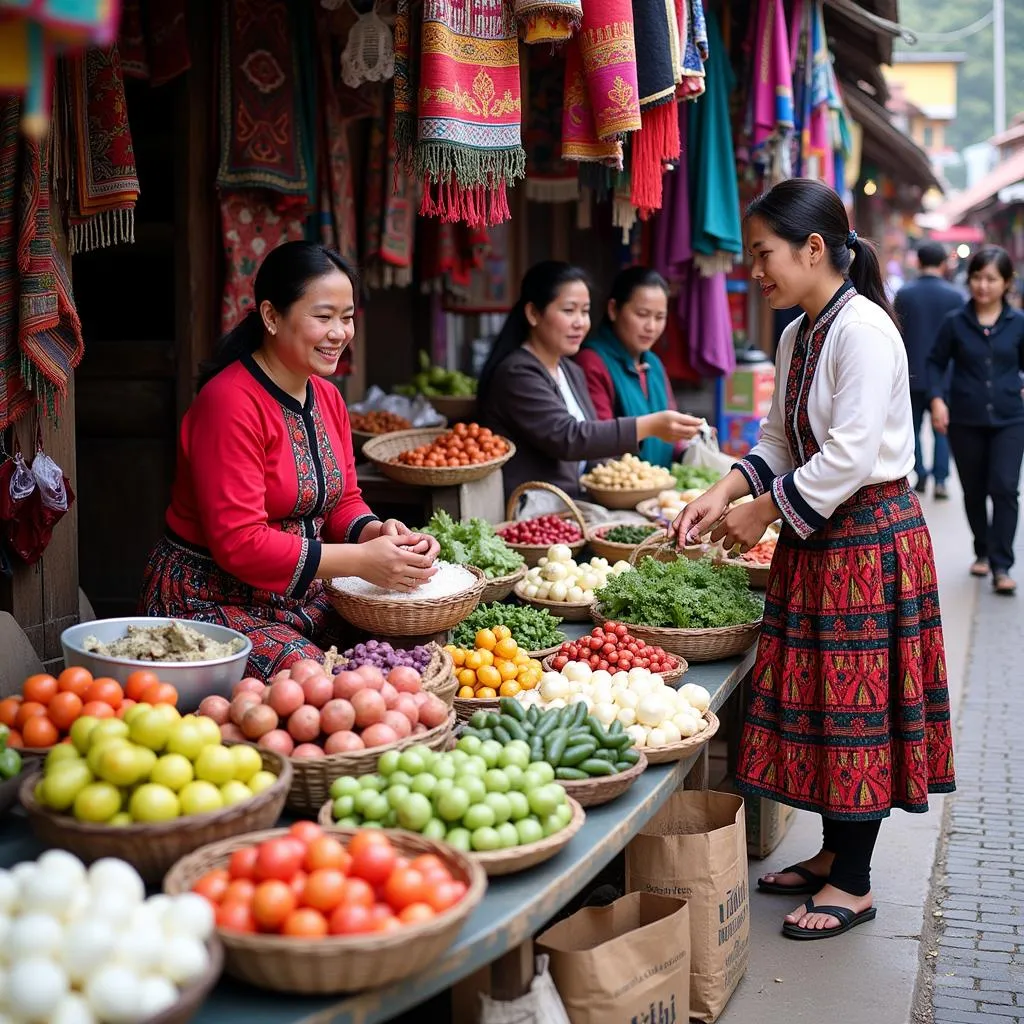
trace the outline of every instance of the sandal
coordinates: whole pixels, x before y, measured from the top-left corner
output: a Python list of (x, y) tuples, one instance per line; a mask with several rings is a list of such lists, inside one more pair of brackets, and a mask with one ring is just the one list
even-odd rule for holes
[(995, 573), (993, 581), (993, 586), (995, 593), (1006, 596), (1011, 596), (1015, 595), (1017, 587), (1016, 583), (1007, 573)]
[(784, 935), (790, 938), (800, 940), (814, 940), (832, 937), (844, 933), (861, 924), (876, 918), (876, 908), (872, 907), (857, 914), (848, 908), (828, 905), (816, 906), (812, 897), (805, 904), (809, 913), (820, 913), (835, 917), (840, 923), (838, 927), (820, 929), (814, 928), (803, 928), (795, 924), (784, 922), (782, 931)]
[(797, 874), (805, 880), (803, 883), (788, 886), (775, 882), (765, 882), (759, 879), (757, 883), (757, 888), (759, 892), (771, 894), (790, 895), (813, 894), (819, 892), (828, 881), (827, 876), (819, 875), (800, 865), (793, 865), (772, 873), (777, 875), (789, 873)]
[(987, 559), (977, 559), (970, 565), (970, 574), (975, 577), (983, 578), (989, 575), (989, 564)]

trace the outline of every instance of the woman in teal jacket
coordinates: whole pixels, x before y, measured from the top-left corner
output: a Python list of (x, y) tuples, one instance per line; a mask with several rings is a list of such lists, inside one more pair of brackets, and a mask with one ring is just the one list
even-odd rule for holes
[[(613, 283), (604, 319), (593, 336), (585, 342), (575, 360), (584, 371), (588, 388), (598, 419), (608, 420), (623, 416), (636, 416), (676, 409), (672, 388), (663, 364), (652, 348), (664, 332), (668, 313), (668, 285), (659, 273), (648, 267), (634, 266), (620, 272)], [(680, 448), (655, 437), (649, 437), (640, 445), (640, 456), (652, 464), (670, 467)]]

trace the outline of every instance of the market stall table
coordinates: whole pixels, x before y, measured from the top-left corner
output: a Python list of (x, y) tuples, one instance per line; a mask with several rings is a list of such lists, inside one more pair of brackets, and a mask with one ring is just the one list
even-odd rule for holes
[[(707, 775), (700, 770), (707, 757), (705, 751), (677, 763), (649, 767), (625, 794), (609, 804), (589, 809), (582, 829), (558, 856), (525, 872), (489, 880), (488, 891), (454, 943), (432, 969), (391, 986), (348, 997), (320, 998), (281, 995), (245, 986), (225, 977), (194, 1019), (195, 1024), (371, 1024), (387, 1021), (454, 985), (526, 943), (603, 868), (612, 861), (678, 787), (704, 788)], [(740, 658), (692, 666), (685, 678), (710, 690), (712, 710), (719, 711), (751, 670), (755, 654), (753, 648)], [(20, 814), (6, 816), (0, 834), (0, 866), (9, 867), (21, 860), (36, 858), (42, 851)]]

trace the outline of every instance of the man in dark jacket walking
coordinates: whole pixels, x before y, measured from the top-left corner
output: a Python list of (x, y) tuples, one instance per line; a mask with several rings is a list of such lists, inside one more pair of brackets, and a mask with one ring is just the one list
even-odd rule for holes
[(942, 271), (948, 255), (943, 246), (934, 242), (924, 242), (917, 251), (920, 273), (917, 279), (901, 288), (895, 297), (895, 306), (908, 356), (912, 411), (915, 435), (915, 471), (917, 478), (915, 488), (918, 493), (925, 493), (929, 475), (934, 477), (934, 496), (938, 499), (948, 498), (946, 483), (949, 470), (949, 446), (946, 436), (935, 434), (933, 467), (930, 473), (924, 466), (920, 440), (920, 434), (923, 417), (929, 407), (927, 362), (946, 314), (963, 305), (964, 299), (958, 290), (944, 279)]

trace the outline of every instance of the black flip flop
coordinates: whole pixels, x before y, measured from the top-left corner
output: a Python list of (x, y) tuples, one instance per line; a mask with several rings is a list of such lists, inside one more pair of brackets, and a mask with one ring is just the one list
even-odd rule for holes
[(805, 905), (809, 913), (819, 913), (833, 916), (842, 923), (838, 927), (819, 929), (803, 928), (795, 924), (784, 922), (782, 930), (785, 936), (797, 940), (812, 940), (828, 938), (844, 933), (865, 922), (876, 919), (876, 908), (872, 907), (858, 914), (845, 907), (826, 905), (816, 906), (812, 898), (807, 900)]
[(815, 873), (799, 865), (792, 865), (772, 874), (778, 875), (789, 873), (794, 873), (806, 880), (802, 883), (788, 886), (775, 882), (765, 882), (758, 879), (757, 886), (758, 891), (766, 894), (790, 895), (813, 894), (819, 892), (827, 882), (827, 877)]

